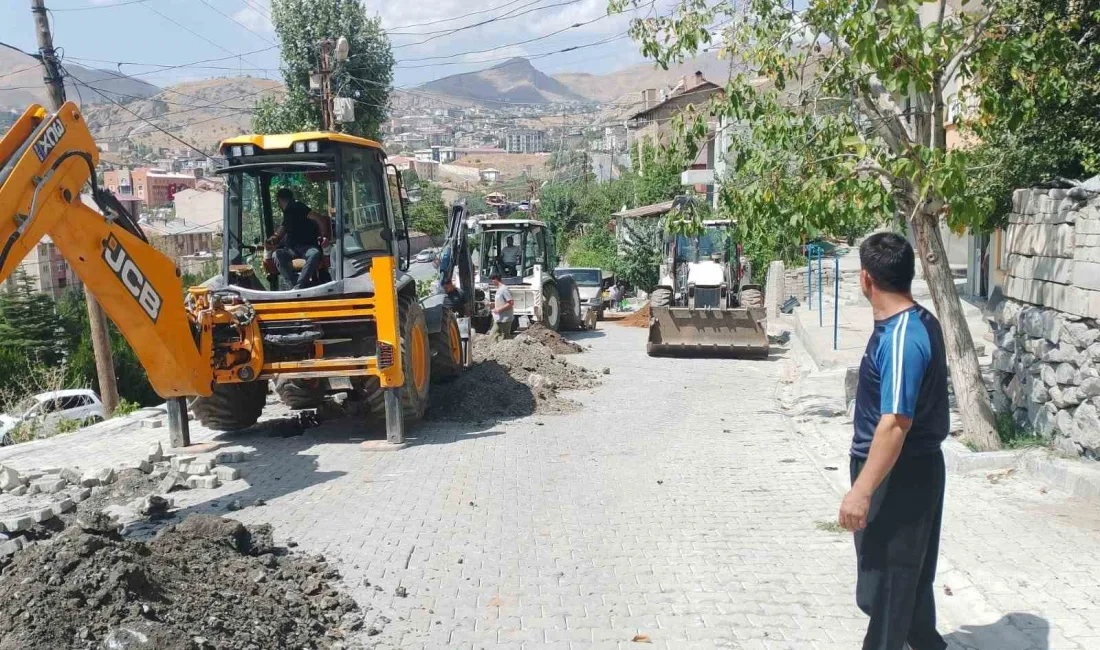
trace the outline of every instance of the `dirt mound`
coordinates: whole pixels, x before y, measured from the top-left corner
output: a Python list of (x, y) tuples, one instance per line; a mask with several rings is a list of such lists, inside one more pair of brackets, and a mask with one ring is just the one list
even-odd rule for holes
[(474, 366), (455, 380), (432, 390), (429, 417), (436, 420), (459, 421), (483, 421), (489, 419), (519, 417), (536, 413), (560, 413), (576, 410), (576, 403), (557, 397), (557, 391), (588, 388), (598, 383), (598, 376), (561, 358), (549, 346), (542, 344), (537, 337), (521, 335), (513, 339), (494, 341), (477, 337), (474, 342)]
[(650, 309), (648, 303), (640, 309), (625, 317), (617, 321), (617, 325), (632, 327), (649, 327)]
[(516, 337), (518, 339), (529, 338), (546, 347), (554, 354), (573, 354), (583, 352), (584, 348), (580, 345), (564, 338), (557, 332), (547, 328), (540, 324), (536, 323), (531, 325), (527, 330)]
[(270, 526), (247, 528), (237, 521), (197, 514), (179, 524), (165, 527), (149, 542), (126, 540), (101, 518), (85, 516), (48, 541), (38, 542), (16, 554), (0, 575), (0, 650), (43, 650), (121, 648), (133, 650), (255, 650), (263, 648), (329, 648), (343, 635), (363, 625), (356, 603), (331, 585), (340, 575), (319, 556), (292, 556), (272, 546)]

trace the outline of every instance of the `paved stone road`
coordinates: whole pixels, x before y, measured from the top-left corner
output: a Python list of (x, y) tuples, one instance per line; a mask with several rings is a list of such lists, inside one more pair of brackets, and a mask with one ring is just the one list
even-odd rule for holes
[[(595, 368), (611, 367), (603, 386), (575, 396), (585, 409), (563, 416), (536, 416), (482, 426), (431, 423), (417, 430), (414, 446), (397, 453), (365, 453), (356, 444), (364, 434), (352, 425), (330, 425), (293, 437), (264, 436), (284, 430), (277, 419), (258, 432), (217, 438), (217, 443), (249, 451), (243, 478), (214, 491), (178, 492), (179, 502), (195, 511), (224, 511), (230, 498), (268, 503), (232, 514), (247, 522), (271, 522), (280, 538), (339, 562), (350, 591), (384, 623), (382, 632), (361, 642), (372, 648), (762, 648), (857, 649), (865, 621), (853, 604), (854, 561), (849, 536), (828, 530), (840, 498), (835, 457), (842, 435), (836, 427), (794, 423), (776, 406), (775, 394), (791, 352), (780, 352), (767, 361), (649, 359), (644, 353), (644, 330), (608, 325), (589, 340), (595, 349), (572, 359)], [(1078, 503), (1017, 477), (993, 485), (983, 477), (951, 476), (940, 592), (942, 627), (956, 649), (1031, 650), (1100, 648), (1100, 562), (1096, 516), (1077, 516), (1095, 505)], [(67, 464), (80, 454), (69, 439), (37, 447), (36, 464)], [(97, 448), (97, 460), (144, 449), (149, 433), (132, 438), (113, 434), (114, 452)], [(210, 439), (200, 428), (195, 440)]]

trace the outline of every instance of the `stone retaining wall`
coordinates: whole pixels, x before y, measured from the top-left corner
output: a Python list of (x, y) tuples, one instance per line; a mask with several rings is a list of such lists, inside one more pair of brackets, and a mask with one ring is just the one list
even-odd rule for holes
[(1016, 421), (1051, 441), (1059, 451), (1100, 458), (1100, 286), (1100, 198), (1079, 188), (1016, 190), (1007, 231), (1007, 275), (1004, 285), (1005, 300), (994, 309), (993, 406), (1000, 413), (1012, 413)]

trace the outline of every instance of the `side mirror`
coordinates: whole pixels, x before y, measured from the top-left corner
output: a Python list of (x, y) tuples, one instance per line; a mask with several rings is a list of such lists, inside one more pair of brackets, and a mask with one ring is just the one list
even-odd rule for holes
[(381, 230), (380, 235), (384, 241), (389, 242), (393, 241), (393, 234), (392, 230), (387, 227), (385, 227)]

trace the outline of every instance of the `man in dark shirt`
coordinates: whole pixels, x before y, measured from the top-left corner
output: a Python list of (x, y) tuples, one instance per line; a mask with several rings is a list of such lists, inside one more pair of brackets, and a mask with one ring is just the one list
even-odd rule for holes
[[(328, 220), (312, 210), (302, 202), (295, 199), (292, 189), (284, 187), (278, 190), (276, 194), (277, 201), (284, 214), (283, 222), (268, 241), (270, 246), (280, 246), (274, 252), (275, 262), (280, 274), (290, 288), (300, 289), (313, 278), (320, 266), (324, 248), (330, 237)], [(293, 264), (293, 259), (304, 259), (304, 265), (300, 273), (296, 273)]]
[(871, 618), (862, 648), (868, 650), (925, 650), (944, 650), (948, 646), (937, 631), (933, 585), (936, 571), (945, 484), (944, 460), (940, 445), (949, 433), (947, 366), (942, 331), (936, 317), (913, 301), (910, 289), (915, 270), (913, 249), (901, 235), (881, 232), (868, 238), (860, 247), (861, 287), (872, 306), (876, 325), (861, 362), (857, 392), (850, 469), (852, 487), (839, 508), (839, 524), (854, 532), (858, 565), (857, 604)]

